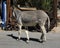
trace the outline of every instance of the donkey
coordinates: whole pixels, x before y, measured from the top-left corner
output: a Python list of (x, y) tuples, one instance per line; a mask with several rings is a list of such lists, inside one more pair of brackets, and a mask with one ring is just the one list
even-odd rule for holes
[[(31, 26), (36, 26), (34, 25), (39, 24), (39, 26), (40, 26), (42, 30), (42, 34), (40, 40), (42, 41), (46, 41), (46, 32), (47, 32), (45, 28), (45, 24), (48, 19), (48, 29), (50, 26), (50, 20), (48, 15), (46, 14), (48, 13), (46, 13), (42, 10), (29, 11), (22, 11), (18, 9), (15, 7), (14, 6), (13, 12), (13, 16), (16, 17), (17, 23), (19, 27), (18, 37), (17, 41), (18, 40), (20, 39), (21, 29), (22, 31), (22, 26), (26, 26), (24, 27)], [(28, 31), (25, 31), (27, 36), (27, 42), (29, 42), (29, 36)]]

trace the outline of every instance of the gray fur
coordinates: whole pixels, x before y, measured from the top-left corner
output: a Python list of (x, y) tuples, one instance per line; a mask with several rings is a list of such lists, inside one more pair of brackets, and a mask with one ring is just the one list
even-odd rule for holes
[[(14, 8), (13, 13), (14, 13), (13, 16), (15, 16), (19, 25), (22, 26), (34, 26), (38, 23), (41, 28), (43, 32), (42, 31), (41, 39), (44, 38), (46, 39), (46, 31), (44, 26), (48, 18), (48, 29), (50, 25), (50, 20), (48, 15), (46, 14), (48, 13), (46, 13), (42, 10), (29, 11), (21, 11), (18, 9)], [(21, 27), (19, 28), (21, 29)], [(22, 30), (20, 30), (20, 31), (21, 31)]]

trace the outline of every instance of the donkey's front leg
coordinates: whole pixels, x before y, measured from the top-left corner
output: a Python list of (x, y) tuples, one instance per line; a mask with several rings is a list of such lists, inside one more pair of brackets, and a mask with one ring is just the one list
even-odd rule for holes
[(27, 36), (27, 41), (26, 41), (28, 44), (29, 40), (29, 34), (27, 30), (25, 31)]
[(43, 31), (41, 36), (41, 40), (44, 41), (46, 41), (46, 30), (44, 26), (41, 26), (42, 31)]
[(19, 38), (16, 40), (20, 40), (20, 39), (21, 35), (20, 37), (21, 33), (22, 27), (23, 26), (19, 25), (18, 37)]

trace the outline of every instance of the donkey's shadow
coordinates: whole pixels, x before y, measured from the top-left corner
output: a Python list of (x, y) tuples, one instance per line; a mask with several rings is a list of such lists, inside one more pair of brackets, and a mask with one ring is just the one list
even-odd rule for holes
[[(30, 38), (29, 41), (33, 41), (41, 43), (43, 43), (43, 41), (41, 41), (38, 39), (34, 38)], [(11, 37), (16, 40), (19, 38), (17, 37), (12, 34), (8, 34), (7, 36)], [(24, 40), (22, 41), (26, 42), (27, 38), (23, 37), (21, 37), (20, 40)]]

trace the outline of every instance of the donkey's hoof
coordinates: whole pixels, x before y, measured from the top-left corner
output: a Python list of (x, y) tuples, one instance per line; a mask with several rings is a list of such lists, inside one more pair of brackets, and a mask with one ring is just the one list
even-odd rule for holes
[(18, 41), (19, 41), (19, 39), (15, 39)]
[(46, 40), (42, 39), (38, 40), (42, 43), (47, 41)]
[(29, 40), (26, 40), (27, 43), (29, 43)]
[(16, 39), (18, 41), (21, 39)]
[(46, 40), (43, 40), (43, 42), (46, 42)]

